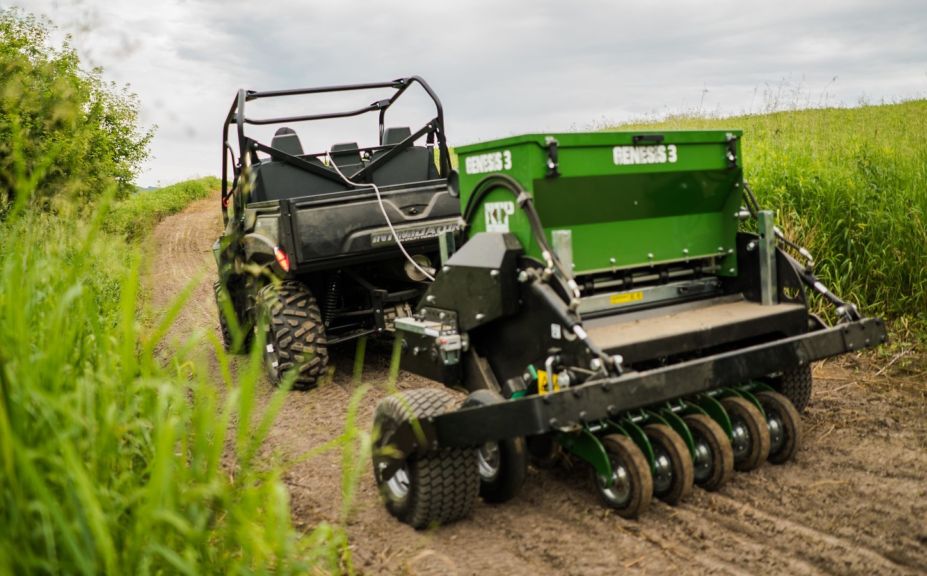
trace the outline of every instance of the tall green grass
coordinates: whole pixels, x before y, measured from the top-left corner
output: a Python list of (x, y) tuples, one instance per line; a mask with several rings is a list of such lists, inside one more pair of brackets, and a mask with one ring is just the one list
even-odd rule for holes
[[(305, 536), (293, 528), (281, 465), (257, 456), (286, 393), (282, 388), (263, 410), (255, 409), (255, 389), (261, 374), (260, 342), (232, 377), (231, 363), (214, 334), (207, 337), (220, 366), (220, 387), (193, 341), (165, 360), (154, 353), (193, 287), (148, 328), (137, 321), (140, 251), (124, 239), (142, 233), (150, 224), (131, 229), (111, 223), (113, 214), (150, 214), (149, 206), (181, 207), (171, 197), (184, 191), (147, 192), (106, 211), (106, 200), (95, 210), (62, 207), (54, 213), (29, 208), (30, 178), (17, 183), (18, 200), (0, 224), (0, 574), (45, 573), (115, 574), (226, 574), (336, 572), (352, 570), (344, 529), (324, 523)], [(352, 426), (326, 449), (344, 445), (346, 458), (365, 452), (369, 439)], [(355, 472), (346, 472), (347, 488), (357, 484)]]
[(621, 125), (619, 129), (660, 129), (735, 128), (744, 129), (743, 150), (746, 175), (763, 206), (775, 209), (781, 226), (788, 236), (808, 247), (816, 258), (820, 278), (837, 293), (861, 305), (865, 312), (893, 319), (895, 331), (923, 336), (927, 333), (927, 136), (927, 99), (890, 105), (802, 110), (723, 118), (706, 118), (690, 115), (672, 117), (659, 121)]

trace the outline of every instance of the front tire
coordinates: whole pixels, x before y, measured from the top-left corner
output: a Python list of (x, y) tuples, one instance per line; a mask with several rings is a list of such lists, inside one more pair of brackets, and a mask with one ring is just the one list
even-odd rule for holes
[(396, 393), (381, 401), (376, 410), (374, 421), (375, 444), (374, 449), (374, 474), (377, 485), (387, 510), (399, 520), (417, 529), (446, 524), (468, 516), (476, 500), (480, 487), (480, 478), (475, 450), (462, 448), (440, 448), (421, 456), (407, 458), (391, 478), (383, 478), (376, 456), (389, 451), (389, 439), (404, 422), (424, 419), (442, 414), (455, 408), (455, 397), (443, 389), (424, 388)]
[(302, 283), (295, 281), (285, 281), (278, 286), (268, 285), (261, 289), (258, 295), (259, 308), (266, 318), (265, 327), (265, 364), (272, 383), (278, 386), (289, 371), (296, 369), (296, 377), (292, 385), (293, 389), (302, 390), (313, 388), (324, 373), (328, 362), (328, 352), (324, 325), (318, 305), (312, 294)]

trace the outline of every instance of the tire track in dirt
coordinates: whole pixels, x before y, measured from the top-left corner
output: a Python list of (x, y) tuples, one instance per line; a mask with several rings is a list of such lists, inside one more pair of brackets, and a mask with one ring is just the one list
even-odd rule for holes
[[(368, 574), (609, 574), (613, 573), (758, 574), (914, 574), (927, 572), (927, 385), (919, 375), (909, 380), (893, 380), (843, 364), (817, 366), (815, 396), (804, 419), (807, 439), (794, 462), (781, 466), (767, 465), (749, 474), (739, 474), (717, 494), (696, 490), (692, 498), (676, 509), (657, 502), (639, 522), (626, 521), (600, 506), (583, 469), (530, 470), (525, 490), (512, 502), (495, 506), (478, 503), (473, 518), (433, 531), (417, 532), (393, 520), (380, 505), (369, 467), (360, 481), (355, 510), (347, 522), (356, 568)], [(164, 309), (189, 283), (196, 281), (192, 297), (168, 337), (182, 341), (196, 332), (219, 331), (211, 288), (216, 269), (209, 249), (222, 228), (215, 195), (162, 222), (152, 234), (147, 283), (154, 310)], [(270, 435), (266, 452), (294, 459), (340, 433), (355, 386), (351, 376), (353, 345), (333, 349), (331, 381), (315, 391), (290, 394)], [(290, 489), (294, 521), (307, 530), (320, 521), (339, 521), (341, 503), (341, 454), (330, 452), (292, 466), (283, 477)], [(386, 394), (389, 348), (370, 343), (364, 379), (372, 388), (360, 402), (359, 425), (369, 428), (376, 405)], [(434, 385), (416, 376), (401, 372), (398, 389)], [(265, 404), (273, 390), (265, 381), (258, 387), (258, 404)]]

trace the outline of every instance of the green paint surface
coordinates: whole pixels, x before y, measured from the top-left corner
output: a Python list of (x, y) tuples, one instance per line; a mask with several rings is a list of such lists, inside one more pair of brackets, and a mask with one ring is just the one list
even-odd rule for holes
[[(514, 177), (532, 197), (549, 239), (553, 230), (571, 230), (575, 274), (637, 267), (705, 257), (717, 257), (724, 275), (736, 275), (735, 241), (738, 222), (734, 216), (741, 205), (743, 172), (740, 160), (740, 131), (610, 132), (524, 135), (456, 148), (459, 156), (461, 199), (464, 206), (478, 183), (489, 174), (500, 173)], [(488, 193), (471, 226), (471, 235), (494, 228), (490, 213), (502, 203), (514, 200), (510, 194), (500, 190)], [(507, 228), (519, 238), (530, 255), (541, 256), (532, 238), (527, 218), (517, 209), (508, 216)], [(559, 176), (548, 176), (548, 138), (556, 138)], [(635, 136), (649, 136), (651, 140), (633, 144)], [(733, 166), (727, 156), (731, 154), (737, 159)]]

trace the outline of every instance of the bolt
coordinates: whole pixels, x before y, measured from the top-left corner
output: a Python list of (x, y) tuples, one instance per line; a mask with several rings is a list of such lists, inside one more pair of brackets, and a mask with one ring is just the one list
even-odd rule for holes
[(647, 256), (650, 260), (654, 259), (654, 254), (652, 253), (648, 253)]
[(683, 252), (684, 255), (688, 255), (689, 254), (689, 250), (686, 248), (684, 248), (682, 252)]
[(494, 278), (499, 276), (499, 270), (495, 269), (494, 269), (490, 271), (490, 276)]
[(609, 260), (612, 265), (616, 264), (616, 258), (612, 257)]
[(480, 321), (484, 319), (485, 317), (486, 316), (482, 313), (478, 313), (475, 315), (475, 319), (478, 321)]
[(735, 273), (735, 269), (733, 268), (729, 268), (728, 272), (731, 274), (734, 274)]
[(450, 272), (451, 268), (450, 267), (445, 265), (442, 269), (443, 272), (446, 273)]
[(549, 422), (550, 427), (554, 428), (557, 427), (557, 426), (559, 422), (557, 418), (551, 418), (550, 417)]
[(517, 276), (517, 280), (522, 283), (526, 282), (528, 279), (528, 275), (526, 271), (522, 270), (521, 272), (520, 270)]
[(593, 358), (590, 362), (590, 369), (596, 371), (600, 370), (602, 366), (602, 362), (600, 358)]
[(427, 295), (426, 297), (426, 301), (429, 303), (434, 303), (435, 301), (435, 296), (433, 295)]
[(586, 421), (587, 413), (585, 410), (581, 410), (579, 414), (579, 418), (581, 422), (585, 422)]

